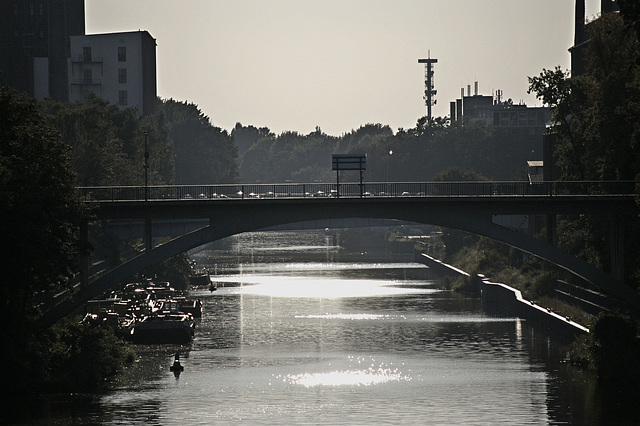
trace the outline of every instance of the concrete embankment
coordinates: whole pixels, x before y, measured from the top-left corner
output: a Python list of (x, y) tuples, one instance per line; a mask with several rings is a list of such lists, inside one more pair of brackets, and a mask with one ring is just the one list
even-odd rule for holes
[(538, 305), (533, 301), (525, 300), (520, 291), (505, 284), (493, 282), (481, 275), (472, 276), (468, 273), (438, 260), (423, 253), (419, 253), (416, 257), (419, 262), (425, 264), (439, 274), (447, 276), (455, 276), (462, 275), (474, 280), (481, 295), (483, 306), (487, 312), (505, 315), (513, 315), (525, 319), (531, 323), (550, 331), (573, 337), (590, 332), (589, 329), (575, 322), (571, 319), (560, 315), (544, 307)]

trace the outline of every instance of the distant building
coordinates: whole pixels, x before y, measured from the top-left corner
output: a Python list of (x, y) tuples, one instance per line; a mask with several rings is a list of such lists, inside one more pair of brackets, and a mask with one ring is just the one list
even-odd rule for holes
[(112, 33), (76, 36), (70, 37), (70, 57), (68, 61), (69, 102), (83, 102), (88, 94), (92, 93), (122, 108), (136, 107), (139, 115), (149, 114), (155, 112), (157, 101), (156, 61), (156, 40), (146, 31), (137, 31), (133, 32)]
[(1, 0), (0, 8), (0, 85), (10, 86), (35, 98), (41, 99), (48, 96), (61, 101), (68, 101), (67, 62), (69, 55), (69, 37), (85, 34), (84, 0)]
[(84, 0), (0, 0), (0, 85), (6, 85), (37, 99), (49, 97), (59, 101), (83, 101), (87, 93), (92, 92), (113, 104), (123, 107), (136, 107), (139, 115), (154, 113), (157, 100), (156, 77), (156, 43), (149, 33), (144, 31), (90, 35), (85, 34), (85, 16)]
[[(474, 95), (464, 96), (464, 88), (461, 92), (461, 98), (451, 103), (451, 121), (457, 121), (463, 119), (468, 122), (482, 121), (493, 128), (500, 129), (511, 135), (531, 136), (542, 137), (551, 121), (551, 115), (549, 107), (528, 107), (524, 104), (515, 104), (501, 101), (501, 90), (497, 97), (478, 94), (478, 86), (476, 82)], [(470, 92), (470, 85), (467, 90)]]

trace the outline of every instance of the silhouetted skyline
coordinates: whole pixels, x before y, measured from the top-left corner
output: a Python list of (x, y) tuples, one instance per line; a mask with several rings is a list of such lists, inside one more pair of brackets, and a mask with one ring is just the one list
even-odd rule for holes
[[(559, 65), (564, 69), (570, 68), (569, 48), (573, 41), (575, 0), (491, 0), (487, 1), (467, 0), (442, 1), (428, 0), (277, 0), (251, 1), (193, 0), (178, 2), (171, 0), (86, 0), (86, 34), (123, 31), (148, 30), (157, 41), (158, 96), (196, 103), (215, 125), (230, 131), (236, 123), (268, 128), (277, 133), (288, 130), (309, 133), (319, 126), (326, 134), (339, 135), (368, 123), (388, 125), (394, 130), (414, 127), (417, 119), (427, 114), (424, 99), (424, 67), (416, 61), (429, 55), (437, 60), (434, 77), (437, 103), (433, 108), (433, 116), (448, 116), (450, 102), (460, 96), (460, 90), (479, 81), (479, 94), (490, 95), (497, 89), (502, 89), (504, 98), (534, 106), (541, 103), (527, 93), (527, 77)], [(599, 0), (586, 0), (587, 18), (593, 18), (599, 11)]]

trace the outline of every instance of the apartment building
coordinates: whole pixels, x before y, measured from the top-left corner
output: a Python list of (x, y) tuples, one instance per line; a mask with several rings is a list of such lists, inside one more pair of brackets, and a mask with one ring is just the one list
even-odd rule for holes
[(83, 102), (88, 94), (92, 93), (122, 108), (135, 107), (139, 116), (155, 112), (157, 100), (156, 63), (156, 40), (146, 31), (133, 31), (129, 32), (97, 34), (70, 37), (70, 56), (68, 60), (69, 102)]

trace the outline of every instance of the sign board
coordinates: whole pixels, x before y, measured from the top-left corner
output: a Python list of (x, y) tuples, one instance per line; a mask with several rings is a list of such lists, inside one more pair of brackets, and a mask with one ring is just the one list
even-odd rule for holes
[(332, 170), (340, 171), (343, 170), (359, 170), (361, 171), (366, 169), (366, 154), (333, 154), (332, 159)]

